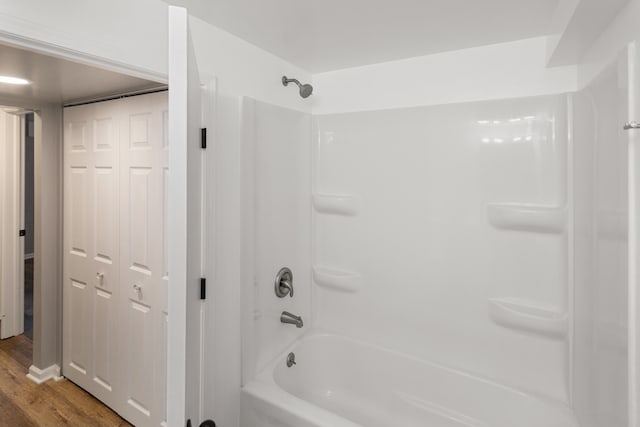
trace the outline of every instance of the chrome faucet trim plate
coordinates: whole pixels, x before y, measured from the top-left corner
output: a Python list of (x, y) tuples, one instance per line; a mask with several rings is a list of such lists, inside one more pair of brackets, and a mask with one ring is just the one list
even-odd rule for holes
[(282, 267), (277, 274), (274, 284), (275, 289), (275, 293), (279, 298), (283, 298), (288, 295), (292, 298), (294, 293), (293, 282), (293, 275), (290, 269), (286, 267)]

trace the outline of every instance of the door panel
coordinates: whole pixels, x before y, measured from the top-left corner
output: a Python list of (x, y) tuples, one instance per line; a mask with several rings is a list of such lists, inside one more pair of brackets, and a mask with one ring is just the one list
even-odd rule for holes
[(129, 218), (129, 237), (128, 242), (130, 250), (129, 267), (134, 270), (147, 275), (151, 275), (149, 256), (149, 236), (149, 227), (150, 213), (149, 204), (151, 200), (150, 187), (150, 181), (152, 172), (152, 168), (146, 167), (131, 167), (128, 179), (129, 183), (128, 193), (130, 197)]
[(117, 323), (118, 265), (117, 237), (119, 233), (118, 190), (118, 166), (119, 138), (115, 130), (115, 125), (117, 110), (112, 103), (98, 103), (84, 106), (66, 108), (64, 112), (65, 132), (64, 274), (66, 286), (64, 290), (63, 335), (63, 371), (66, 376), (107, 404), (112, 405), (117, 380), (115, 376), (116, 368), (111, 357), (117, 350), (118, 327)]
[(92, 355), (90, 342), (92, 319), (92, 299), (90, 271), (92, 267), (90, 257), (90, 234), (86, 231), (92, 226), (90, 207), (89, 190), (92, 186), (91, 175), (93, 168), (93, 160), (90, 154), (92, 146), (92, 132), (90, 120), (85, 112), (74, 110), (65, 115), (65, 139), (64, 148), (65, 152), (64, 203), (65, 216), (64, 221), (64, 302), (63, 325), (64, 329), (63, 350), (63, 370), (65, 376), (88, 390), (92, 387), (91, 374), (92, 369), (91, 362)]
[(143, 421), (151, 418), (153, 400), (152, 395), (153, 389), (150, 385), (154, 384), (153, 371), (147, 367), (153, 362), (151, 357), (152, 337), (152, 316), (150, 307), (130, 299), (127, 319), (129, 325), (136, 325), (136, 327), (128, 329), (127, 352), (129, 359), (126, 364), (126, 383), (125, 383), (127, 410), (132, 413), (131, 420), (137, 419), (149, 426), (149, 421)]
[(94, 380), (97, 386), (103, 388), (108, 393), (112, 392), (114, 384), (117, 366), (115, 366), (114, 359), (110, 353), (111, 349), (109, 345), (115, 338), (115, 321), (116, 317), (115, 308), (116, 304), (113, 300), (113, 293), (103, 289), (96, 287), (94, 295), (95, 318), (94, 325), (94, 337), (102, 337), (102, 339), (96, 339), (93, 354), (93, 364), (95, 369)]
[(162, 370), (162, 360), (159, 354), (162, 350), (163, 318), (166, 305), (166, 272), (163, 267), (165, 238), (164, 233), (165, 178), (168, 162), (165, 140), (166, 92), (130, 98), (123, 101), (125, 114), (120, 131), (122, 140), (120, 160), (121, 173), (120, 178), (121, 197), (120, 204), (121, 219), (120, 236), (121, 288), (126, 301), (121, 318), (126, 332), (127, 340), (121, 353), (121, 366), (123, 393), (123, 415), (137, 425), (159, 425), (163, 421), (162, 402), (166, 397), (160, 395), (167, 377)]
[(64, 258), (63, 369), (66, 376), (101, 400), (137, 426), (158, 426), (165, 420), (166, 380), (166, 353), (167, 286), (168, 280), (166, 227), (168, 170), (167, 95), (163, 92), (65, 109), (65, 147)]
[(95, 198), (95, 219), (96, 227), (94, 228), (95, 238), (95, 261), (110, 265), (112, 264), (117, 253), (115, 247), (117, 236), (111, 233), (114, 229), (114, 219), (116, 215), (114, 203), (115, 191), (117, 184), (117, 178), (112, 167), (97, 167), (95, 178), (95, 194), (102, 195)]
[(86, 166), (72, 166), (69, 179), (70, 183), (69, 197), (71, 198), (69, 213), (71, 221), (70, 227), (71, 237), (71, 253), (76, 256), (86, 258), (88, 250), (87, 237), (87, 215), (88, 211), (87, 206), (87, 187), (88, 175)]

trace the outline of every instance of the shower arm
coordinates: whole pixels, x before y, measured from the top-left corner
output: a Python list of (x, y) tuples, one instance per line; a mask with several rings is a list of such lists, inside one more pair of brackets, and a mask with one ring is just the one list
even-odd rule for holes
[(288, 86), (289, 83), (295, 83), (298, 87), (302, 87), (302, 85), (297, 79), (293, 78), (288, 78), (285, 76), (282, 77), (282, 82), (284, 86)]

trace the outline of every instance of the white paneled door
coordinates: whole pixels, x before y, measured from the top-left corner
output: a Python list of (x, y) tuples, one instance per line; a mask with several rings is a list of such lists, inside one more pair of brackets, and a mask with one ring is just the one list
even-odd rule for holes
[(167, 229), (168, 160), (167, 109), (166, 92), (152, 95), (127, 98), (123, 103), (123, 119), (120, 131), (121, 142), (120, 147), (120, 253), (121, 271), (120, 280), (122, 295), (120, 322), (124, 329), (121, 334), (120, 369), (122, 393), (119, 397), (123, 416), (138, 426), (157, 425), (165, 421), (165, 411), (166, 351), (167, 288), (168, 281), (166, 227)]
[(64, 108), (64, 287), (63, 336), (63, 374), (101, 400), (137, 426), (160, 426), (165, 420), (167, 285), (168, 281), (166, 229), (167, 187), (168, 180), (167, 107), (166, 91), (116, 100)]
[(116, 353), (116, 340), (118, 335), (117, 311), (119, 264), (118, 248), (119, 220), (118, 204), (119, 176), (118, 162), (119, 144), (116, 110), (111, 103), (98, 103), (65, 109), (64, 148), (65, 167), (64, 174), (64, 278), (63, 351), (64, 375), (84, 388), (110, 406), (114, 405), (114, 390), (117, 381), (115, 361), (111, 355)]

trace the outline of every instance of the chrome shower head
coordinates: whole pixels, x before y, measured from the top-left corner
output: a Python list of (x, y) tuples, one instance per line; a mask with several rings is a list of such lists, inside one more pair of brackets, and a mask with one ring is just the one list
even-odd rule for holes
[(295, 83), (299, 88), (299, 92), (301, 97), (303, 98), (307, 98), (312, 94), (313, 90), (313, 86), (309, 84), (302, 84), (296, 79), (290, 79), (285, 76), (282, 77), (282, 82), (284, 86), (286, 86), (290, 83)]

